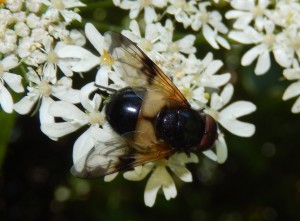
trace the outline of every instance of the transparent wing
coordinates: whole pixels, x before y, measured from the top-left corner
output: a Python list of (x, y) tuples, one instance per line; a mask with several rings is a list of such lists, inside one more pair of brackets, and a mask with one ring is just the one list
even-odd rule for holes
[(155, 144), (146, 147), (135, 144), (122, 143), (118, 142), (111, 142), (109, 143), (102, 143), (93, 148), (86, 156), (78, 162), (72, 167), (71, 171), (73, 175), (82, 178), (97, 178), (114, 173), (120, 171), (124, 171), (129, 170), (139, 165), (154, 161), (158, 159), (163, 158), (173, 153), (175, 150), (165, 147), (161, 145)]
[(114, 58), (114, 69), (121, 74), (128, 85), (132, 87), (145, 87), (157, 93), (166, 100), (175, 101), (176, 105), (184, 106), (189, 107), (189, 104), (183, 95), (179, 90), (173, 83), (152, 60), (134, 43), (130, 40), (121, 34), (112, 32), (106, 32), (104, 36), (105, 37), (105, 41), (109, 46), (109, 51), (110, 55)]

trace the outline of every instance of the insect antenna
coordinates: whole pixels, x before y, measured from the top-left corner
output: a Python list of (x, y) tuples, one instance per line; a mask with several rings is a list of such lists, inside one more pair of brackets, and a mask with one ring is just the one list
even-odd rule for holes
[(103, 89), (104, 89), (111, 92), (115, 93), (118, 91), (115, 89), (107, 87), (94, 83), (95, 86), (100, 88)]

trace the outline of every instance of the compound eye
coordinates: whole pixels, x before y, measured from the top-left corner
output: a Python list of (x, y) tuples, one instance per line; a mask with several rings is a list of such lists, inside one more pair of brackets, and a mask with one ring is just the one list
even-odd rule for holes
[(218, 128), (216, 121), (209, 115), (206, 114), (202, 116), (205, 123), (205, 127), (204, 134), (198, 146), (198, 150), (203, 151), (204, 151), (210, 148), (214, 143), (217, 140), (218, 136), (217, 128)]

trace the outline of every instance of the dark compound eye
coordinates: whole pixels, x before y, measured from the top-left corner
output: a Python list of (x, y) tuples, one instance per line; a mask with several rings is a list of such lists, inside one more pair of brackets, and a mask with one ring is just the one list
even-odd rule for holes
[(203, 114), (203, 119), (205, 123), (205, 127), (204, 134), (199, 145), (198, 146), (198, 150), (204, 151), (205, 150), (209, 149), (214, 143), (217, 140), (218, 136), (217, 128), (218, 128), (216, 121), (209, 115), (205, 114)]

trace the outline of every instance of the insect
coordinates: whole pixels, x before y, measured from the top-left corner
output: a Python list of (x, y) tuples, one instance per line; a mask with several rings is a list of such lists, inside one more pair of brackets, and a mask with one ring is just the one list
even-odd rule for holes
[(76, 161), (71, 171), (76, 176), (84, 178), (94, 178), (104, 176), (116, 172), (129, 170), (137, 166), (163, 158), (167, 157), (176, 152), (183, 151), (189, 156), (192, 151), (204, 151), (211, 147), (214, 143), (218, 136), (216, 121), (202, 110), (194, 110), (180, 91), (173, 83), (151, 59), (133, 42), (121, 34), (108, 31), (105, 35), (105, 42), (110, 45), (108, 51), (114, 60), (114, 68), (122, 75), (129, 86), (120, 90), (115, 91), (106, 105), (105, 110), (106, 118), (114, 132), (120, 136), (118, 142), (107, 142), (95, 147), (80, 162), (82, 165), (80, 171), (76, 165)]

